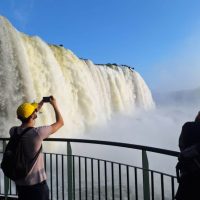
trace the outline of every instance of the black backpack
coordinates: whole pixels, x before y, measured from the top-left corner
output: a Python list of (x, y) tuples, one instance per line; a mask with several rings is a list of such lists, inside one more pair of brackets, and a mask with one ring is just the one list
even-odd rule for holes
[(192, 146), (187, 148), (180, 153), (178, 158), (178, 162), (176, 166), (176, 171), (178, 183), (179, 182), (181, 181), (181, 178), (183, 178), (187, 176), (194, 177), (200, 177), (200, 144), (195, 144), (197, 145), (192, 145)]
[(33, 127), (28, 127), (30, 128), (26, 128), (21, 134), (17, 134), (17, 128), (14, 129), (14, 133), (11, 137), (5, 149), (5, 151), (3, 155), (3, 158), (1, 163), (1, 167), (5, 175), (6, 176), (12, 180), (14, 181), (26, 177), (29, 172), (32, 168), (40, 153), (42, 149), (42, 145), (36, 155), (30, 160), (28, 160), (24, 153), (24, 147), (21, 141), (22, 136), (29, 131)]

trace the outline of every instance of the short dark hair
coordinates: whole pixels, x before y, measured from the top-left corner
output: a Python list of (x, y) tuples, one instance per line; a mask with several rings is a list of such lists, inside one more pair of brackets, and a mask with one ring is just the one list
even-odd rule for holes
[(30, 120), (31, 116), (30, 116), (27, 118), (25, 118), (18, 116), (18, 118), (22, 123), (26, 123)]

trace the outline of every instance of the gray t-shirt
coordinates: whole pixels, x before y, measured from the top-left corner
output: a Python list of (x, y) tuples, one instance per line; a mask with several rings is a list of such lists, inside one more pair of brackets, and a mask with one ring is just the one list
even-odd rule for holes
[[(40, 126), (42, 127), (33, 128), (23, 135), (21, 139), (24, 145), (25, 153), (26, 156), (31, 159), (32, 158), (36, 155), (40, 148), (43, 140), (47, 138), (48, 138), (52, 131), (52, 127), (50, 126)], [(41, 152), (38, 157), (34, 165), (26, 177), (22, 179), (16, 181), (14, 182), (18, 185), (33, 185), (41, 182), (45, 180), (46, 180), (46, 175), (44, 167), (44, 162), (43, 153)], [(24, 129), (23, 129), (20, 127), (12, 127), (10, 130), (10, 135), (12, 136), (14, 133), (14, 128), (17, 128), (17, 134), (21, 134)]]

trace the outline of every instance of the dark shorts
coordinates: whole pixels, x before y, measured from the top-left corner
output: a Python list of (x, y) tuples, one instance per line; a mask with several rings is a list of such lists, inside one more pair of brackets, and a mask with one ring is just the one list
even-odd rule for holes
[(49, 200), (49, 189), (47, 184), (46, 181), (44, 181), (35, 185), (27, 186), (17, 186), (18, 197), (20, 197), (17, 199), (22, 200)]

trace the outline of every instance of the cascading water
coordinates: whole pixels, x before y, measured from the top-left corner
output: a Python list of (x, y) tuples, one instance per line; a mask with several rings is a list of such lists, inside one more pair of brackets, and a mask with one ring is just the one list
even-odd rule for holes
[[(110, 119), (114, 113), (129, 113), (133, 112), (134, 108), (139, 107), (146, 109), (154, 108), (154, 104), (151, 93), (144, 81), (136, 71), (126, 67), (111, 65), (94, 65), (91, 61), (80, 59), (69, 50), (59, 46), (47, 44), (38, 37), (31, 37), (17, 31), (5, 18), (0, 16), (0, 109), (0, 129), (2, 137), (6, 135), (9, 127), (18, 123), (16, 117), (16, 109), (18, 105), (25, 101), (37, 101), (41, 100), (43, 96), (54, 95), (57, 100), (65, 121), (65, 126), (56, 137), (63, 137), (67, 134), (78, 132), (84, 132), (87, 128), (97, 124), (103, 123)], [(51, 110), (51, 105), (44, 105), (42, 109), (42, 113), (39, 117), (38, 125), (50, 123), (54, 121), (54, 114)]]

